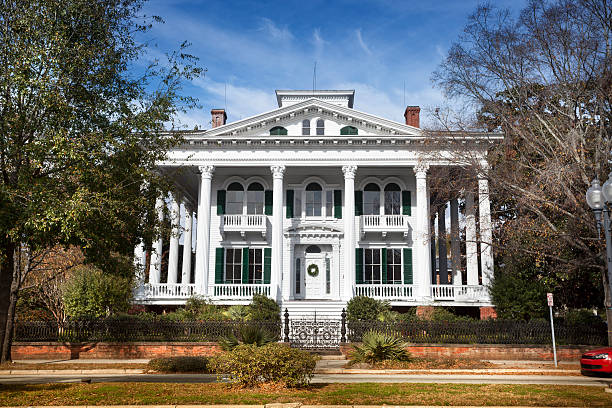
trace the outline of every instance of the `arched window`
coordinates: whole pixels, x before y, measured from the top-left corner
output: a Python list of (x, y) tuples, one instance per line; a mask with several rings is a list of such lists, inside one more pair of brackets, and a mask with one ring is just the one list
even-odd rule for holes
[(310, 120), (306, 119), (305, 118), (302, 122), (302, 135), (310, 135)]
[(363, 215), (380, 215), (380, 189), (377, 184), (370, 183), (365, 186), (363, 194)]
[(247, 189), (247, 214), (264, 214), (264, 189), (262, 185), (258, 182), (254, 182), (249, 185)]
[(358, 134), (358, 130), (356, 127), (350, 126), (346, 126), (340, 129), (340, 135), (356, 135)]
[(277, 126), (270, 129), (270, 135), (287, 135), (287, 129), (283, 127), (279, 126)]
[(397, 215), (401, 214), (401, 190), (399, 186), (394, 183), (390, 183), (385, 186), (384, 193), (384, 210), (386, 215)]
[(322, 216), (322, 187), (317, 183), (310, 183), (306, 188), (305, 194), (306, 216)]
[(325, 131), (324, 119), (318, 119), (316, 123), (316, 135), (324, 135)]
[(311, 245), (306, 248), (305, 253), (310, 254), (316, 254), (321, 253), (321, 250), (319, 246), (315, 245)]
[(227, 190), (226, 197), (226, 214), (242, 214), (243, 212), (244, 191), (242, 186), (240, 183), (234, 182), (229, 185)]

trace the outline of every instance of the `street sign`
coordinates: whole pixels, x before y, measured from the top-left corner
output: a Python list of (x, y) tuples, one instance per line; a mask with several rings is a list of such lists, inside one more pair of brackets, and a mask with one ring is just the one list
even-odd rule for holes
[(553, 294), (551, 293), (547, 293), (547, 300), (548, 306), (552, 307), (553, 305)]
[(551, 334), (552, 338), (553, 354), (555, 367), (557, 367), (557, 362), (556, 347), (555, 336), (553, 318), (553, 314), (552, 310), (553, 304), (553, 294), (551, 293), (547, 293), (547, 301), (549, 308), (550, 316)]

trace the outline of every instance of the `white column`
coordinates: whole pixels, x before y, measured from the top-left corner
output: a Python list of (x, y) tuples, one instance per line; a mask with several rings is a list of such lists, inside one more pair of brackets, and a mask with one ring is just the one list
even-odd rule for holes
[(356, 246), (355, 233), (355, 203), (354, 199), (355, 189), (355, 176), (357, 169), (357, 165), (344, 165), (342, 169), (344, 176), (344, 210), (343, 214), (344, 222), (344, 270), (343, 281), (342, 300), (349, 301), (353, 296), (353, 286), (356, 280), (355, 273), (355, 250)]
[(427, 182), (427, 172), (429, 168), (429, 164), (419, 163), (414, 167), (414, 171), (416, 178), (416, 198), (417, 202), (416, 209), (416, 220), (415, 237), (413, 244), (416, 260), (414, 282), (418, 287), (418, 296), (421, 298), (430, 298), (431, 274), (431, 257), (429, 207), (429, 202)]
[(211, 181), (215, 166), (209, 165), (198, 166), (201, 174), (198, 201), (196, 247), (196, 262), (195, 279), (196, 289), (200, 294), (207, 295), (208, 291), (209, 252), (211, 192)]
[[(153, 242), (150, 258), (149, 283), (155, 284), (160, 283), (162, 253), (163, 243), (161, 235), (157, 240)], [(158, 218), (160, 225), (163, 221), (163, 208), (165, 204), (164, 198), (161, 196), (156, 199), (156, 203), (155, 208)]]
[(288, 254), (288, 259), (284, 259), (284, 269), (286, 273), (282, 278), (282, 285), (281, 283), (282, 291), (282, 297), (283, 301), (289, 300), (293, 300), (292, 289), (295, 285), (295, 263), (293, 253), (294, 247), (289, 240), (285, 240), (285, 253)]
[(465, 195), (466, 229), (466, 258), (467, 280), (467, 285), (478, 285), (478, 267), (476, 227), (476, 223), (474, 201), (474, 193), (471, 191), (467, 191)]
[(181, 284), (190, 284), (191, 270), (192, 248), (192, 225), (193, 227), (192, 210), (185, 201), (184, 204), (185, 211), (184, 226), (184, 239), (182, 259), (182, 271)]
[(284, 165), (273, 165), (271, 168), (273, 179), (273, 201), (272, 240), (271, 278), (270, 282), (271, 286), (271, 298), (278, 301), (280, 298), (280, 289), (279, 284), (281, 281), (281, 277), (283, 261), (282, 257), (283, 225), (283, 216), (282, 212), (283, 206), (283, 176), (286, 169)]
[(481, 243), (481, 260), (482, 282), (483, 286), (488, 286), (493, 276), (493, 267), (492, 231), (490, 207), (488, 180), (482, 176), (479, 176), (478, 184), (479, 188), (479, 219)]
[(450, 202), (450, 217), (451, 227), (450, 231), (451, 235), (451, 255), (452, 277), (452, 283), (455, 285), (462, 285), (461, 256), (458, 213), (459, 213), (458, 202), (457, 198), (452, 198)]
[(172, 284), (176, 284), (178, 280), (178, 261), (180, 225), (180, 205), (175, 195), (171, 194), (171, 208), (170, 212), (171, 226), (171, 231), (168, 262), (168, 276), (167, 283)]

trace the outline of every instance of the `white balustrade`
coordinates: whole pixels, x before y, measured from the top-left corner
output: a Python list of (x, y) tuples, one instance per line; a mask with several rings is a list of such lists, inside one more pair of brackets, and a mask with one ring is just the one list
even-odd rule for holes
[(243, 237), (245, 233), (250, 231), (261, 232), (264, 237), (267, 230), (266, 219), (267, 221), (267, 216), (259, 214), (232, 214), (222, 216), (221, 228), (221, 232), (236, 231), (240, 232)]
[(270, 289), (271, 285), (267, 284), (215, 284), (211, 286), (211, 295), (214, 299), (237, 300), (248, 300), (252, 298), (254, 294), (262, 294), (266, 296), (270, 296)]
[(375, 299), (388, 300), (414, 300), (414, 292), (415, 285), (397, 284), (359, 284), (355, 286), (355, 292), (356, 296), (367, 296)]
[(404, 215), (361, 215), (361, 233), (362, 235), (368, 232), (380, 232), (384, 235), (388, 232), (402, 232), (406, 237), (409, 232), (410, 228), (408, 220), (408, 216)]
[(481, 285), (432, 285), (430, 288), (430, 296), (435, 300), (471, 301), (477, 302), (475, 301), (483, 300), (488, 298), (488, 294), (485, 287)]
[(191, 297), (196, 293), (195, 286), (197, 285), (193, 284), (171, 283), (172, 284), (164, 283), (145, 283), (136, 288), (135, 295), (137, 299), (149, 300), (162, 299), (185, 299)]

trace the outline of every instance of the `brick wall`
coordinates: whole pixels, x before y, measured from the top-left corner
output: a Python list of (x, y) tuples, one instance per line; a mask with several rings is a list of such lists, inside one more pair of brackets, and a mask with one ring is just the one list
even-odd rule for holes
[[(438, 344), (411, 344), (406, 348), (413, 356), (433, 358), (442, 357), (463, 358), (479, 360), (553, 360), (553, 355), (552, 346), (536, 345), (482, 345)], [(594, 346), (557, 346), (557, 359), (564, 361), (579, 360), (583, 352), (594, 348)], [(341, 344), (341, 352), (346, 355), (352, 348), (351, 344)]]
[(150, 358), (174, 356), (210, 356), (220, 352), (220, 348), (217, 343), (211, 342), (167, 342), (111, 343), (71, 343), (49, 342), (14, 342), (12, 348), (12, 356), (13, 360), (28, 359), (112, 359)]

